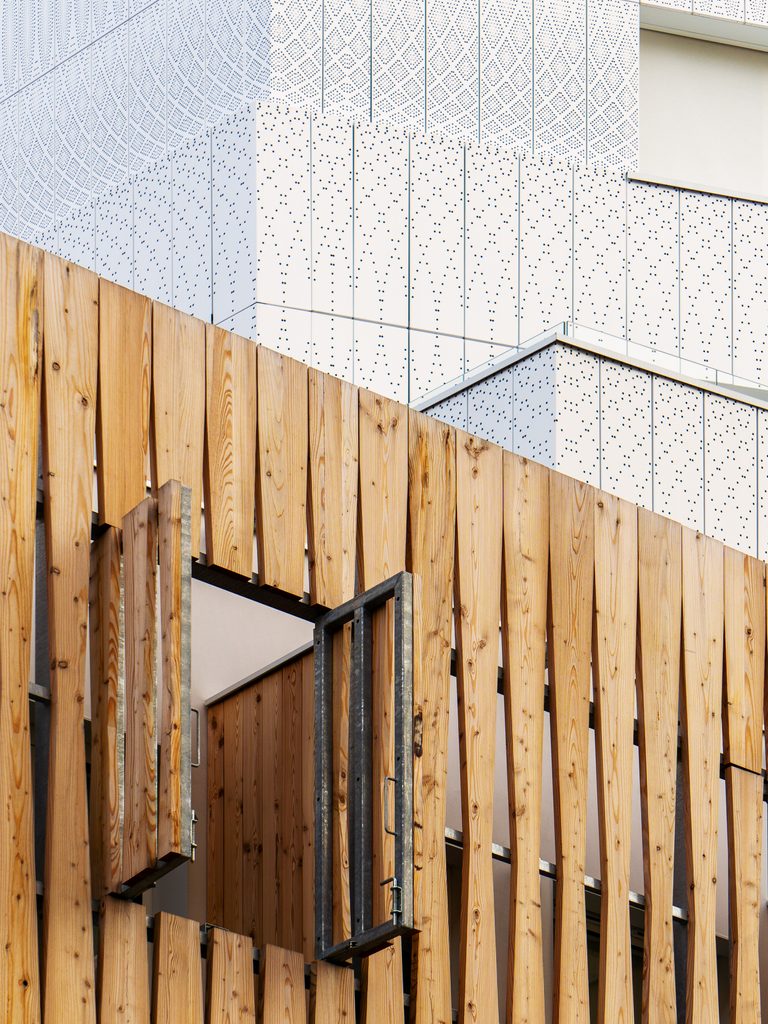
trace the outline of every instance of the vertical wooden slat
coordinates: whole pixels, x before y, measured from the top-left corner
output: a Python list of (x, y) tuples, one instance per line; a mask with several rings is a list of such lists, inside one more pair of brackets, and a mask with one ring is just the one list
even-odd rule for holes
[(724, 634), (725, 662), (724, 749), (726, 762), (754, 772), (762, 769), (762, 742), (765, 672), (766, 615), (765, 563), (727, 546), (724, 550), (724, 597), (725, 625)]
[(44, 905), (44, 1014), (48, 1021), (58, 1015), (74, 1022), (95, 1022), (95, 994), (84, 727), (83, 710), (85, 683), (90, 545), (98, 355), (98, 278), (92, 273), (49, 255), (45, 260), (44, 362), (42, 416), (48, 606), (48, 631), (51, 684), (51, 731), (47, 809)]
[[(408, 470), (408, 412), (404, 406), (361, 389), (359, 395), (359, 509), (358, 548), (360, 587), (365, 590), (405, 568), (406, 548)], [(372, 703), (373, 741), (373, 850), (372, 865), (374, 923), (389, 917), (390, 894), (387, 887), (380, 887), (378, 882), (393, 875), (394, 849), (391, 839), (384, 833), (383, 806), (384, 777), (393, 774), (393, 736), (392, 732), (393, 670), (392, 612), (389, 606), (375, 615), (373, 627), (373, 698)], [(400, 1020), (402, 1016), (402, 943), (397, 939), (391, 946), (366, 960), (363, 969), (363, 1010), (367, 1024)]]
[(122, 880), (126, 882), (154, 865), (157, 857), (157, 799), (155, 637), (157, 544), (157, 501), (153, 498), (147, 498), (123, 518), (125, 592), (125, 702), (126, 706), (125, 773)]
[(643, 994), (643, 1021), (647, 1024), (676, 1024), (676, 1001), (672, 911), (675, 832), (681, 621), (681, 525), (641, 508), (638, 512), (638, 626), (637, 693), (645, 908)]
[(683, 678), (682, 696), (683, 772), (687, 795), (686, 842), (689, 893), (687, 1000), (686, 1008), (688, 1024), (707, 1024), (719, 1020), (716, 950), (716, 904), (720, 742), (723, 654), (723, 546), (716, 541), (684, 527), (682, 536)]
[(119, 530), (111, 526), (92, 544), (89, 607), (91, 711), (90, 840), (92, 891), (96, 899), (116, 890), (121, 880), (122, 868), (121, 820), (121, 775), (119, 766), (123, 756), (124, 732), (124, 681), (123, 648), (124, 627), (121, 540)]
[(151, 300), (100, 278), (99, 285), (99, 367), (97, 423), (97, 478), (100, 522), (120, 527), (123, 517), (144, 499), (146, 489), (149, 428), (151, 362)]
[(262, 738), (261, 759), (261, 797), (263, 812), (262, 835), (262, 932), (265, 942), (274, 944), (279, 941), (280, 929), (280, 908), (284, 880), (280, 872), (281, 820), (280, 808), (282, 791), (281, 786), (281, 767), (279, 762), (281, 737), (280, 720), (280, 693), (282, 673), (279, 671), (261, 680), (258, 685), (261, 692), (261, 734)]
[(206, 1024), (256, 1024), (256, 992), (253, 965), (253, 947), (250, 938), (242, 935), (216, 928), (210, 932), (207, 959)]
[(305, 550), (308, 448), (308, 396), (307, 367), (300, 362), (260, 346), (258, 352), (258, 494), (256, 513), (258, 544), (259, 582), (299, 596), (304, 594), (304, 554)]
[(41, 252), (2, 234), (0, 243), (0, 521), (0, 799), (0, 1018), (8, 1024), (37, 1021), (40, 1013), (32, 801), (28, 695), (32, 625), (40, 374), (42, 357), (40, 332), (42, 277)]
[(314, 832), (315, 781), (314, 772), (314, 734), (315, 730), (314, 713), (314, 653), (308, 653), (301, 662), (302, 680), (302, 823), (302, 921), (303, 953), (305, 961), (309, 962), (313, 959), (315, 951), (315, 938), (314, 869), (315, 865)]
[(99, 1024), (150, 1024), (149, 961), (145, 911), (142, 905), (107, 897), (101, 903), (99, 933), (100, 937), (98, 990)]
[(209, 923), (224, 925), (224, 872), (226, 819), (225, 808), (225, 760), (227, 753), (225, 746), (225, 702), (221, 702), (207, 709), (207, 877), (206, 891), (207, 899), (206, 917)]
[(154, 951), (154, 978), (152, 1008), (152, 1024), (203, 1024), (203, 1000), (199, 924), (195, 921), (162, 912), (155, 916)]
[(414, 898), (416, 924), (420, 931), (413, 943), (411, 1019), (421, 1024), (451, 1021), (451, 1003), (446, 865), (444, 836), (446, 809), (448, 723), (450, 695), (451, 626), (456, 514), (455, 430), (413, 410), (409, 414), (409, 526), (411, 570), (417, 578), (414, 600), (414, 716), (416, 731), (414, 766), (415, 855)]
[(555, 947), (553, 1015), (558, 1024), (587, 1021), (589, 1013), (584, 882), (587, 826), (587, 791), (594, 544), (594, 492), (590, 486), (555, 473), (550, 474), (550, 579), (548, 641), (557, 873), (556, 888)]
[(354, 983), (354, 973), (351, 969), (321, 961), (313, 964), (312, 971), (310, 1002), (310, 1024), (354, 1024), (355, 1018)]
[(256, 684), (243, 691), (243, 740), (242, 744), (243, 762), (243, 876), (247, 881), (243, 888), (243, 932), (250, 935), (256, 946), (262, 944), (262, 818), (263, 812), (261, 758), (262, 732), (262, 711), (261, 686)]
[(595, 711), (595, 734), (601, 873), (600, 965), (597, 1019), (607, 1022), (629, 1022), (634, 1019), (629, 905), (633, 759), (634, 691), (636, 656), (638, 561), (636, 505), (599, 491), (595, 499), (595, 590), (593, 664)]
[(260, 1024), (304, 1024), (307, 1015), (303, 957), (300, 952), (286, 950), (272, 945), (267, 945), (261, 952), (259, 986)]
[(223, 704), (225, 744), (224, 752), (224, 855), (222, 868), (223, 876), (223, 924), (225, 928), (237, 932), (242, 932), (243, 894), (245, 882), (243, 875), (243, 795), (242, 753), (244, 726), (242, 710), (242, 694), (238, 693), (229, 697)]
[(496, 961), (496, 945), (492, 862), (494, 770), (501, 583), (503, 465), (501, 448), (458, 430), (456, 434), (456, 481), (457, 495), (455, 600), (459, 730), (463, 842), (461, 924), (459, 972), (459, 1022), (496, 1021), (499, 1015)]
[(333, 931), (334, 941), (341, 941), (351, 936), (351, 904), (349, 858), (349, 836), (348, 813), (349, 793), (348, 776), (349, 754), (349, 729), (352, 625), (347, 623), (332, 639), (332, 673), (333, 697), (332, 720), (333, 749), (332, 754), (333, 776), (332, 810), (333, 816), (333, 876), (332, 885)]
[(152, 306), (153, 326), (152, 380), (152, 484), (156, 493), (167, 481), (176, 480), (191, 490), (191, 554), (198, 558), (200, 547), (205, 409), (205, 322), (155, 301)]
[(281, 780), (280, 825), (281, 844), (279, 850), (281, 889), (279, 931), (281, 944), (285, 947), (303, 952), (303, 924), (301, 867), (303, 846), (302, 827), (302, 774), (301, 723), (302, 667), (300, 661), (293, 661), (284, 667), (280, 684), (280, 742), (278, 754)]
[(507, 999), (507, 1019), (514, 1024), (543, 1022), (545, 1011), (541, 904), (539, 866), (542, 802), (542, 768), (549, 542), (549, 473), (545, 467), (504, 452), (504, 485), (502, 632), (510, 834), (514, 854), (511, 867)]
[(252, 576), (256, 467), (256, 345), (252, 342), (208, 324), (206, 338), (206, 438), (204, 468), (204, 489), (207, 562), (248, 577)]

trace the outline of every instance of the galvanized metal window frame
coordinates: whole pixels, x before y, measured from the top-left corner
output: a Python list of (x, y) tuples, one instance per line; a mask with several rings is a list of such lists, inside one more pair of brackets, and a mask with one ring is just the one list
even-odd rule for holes
[[(413, 931), (413, 590), (411, 574), (403, 571), (324, 615), (316, 624), (314, 633), (315, 709), (315, 918), (317, 959), (344, 962), (373, 954), (397, 937)], [(385, 780), (385, 830), (395, 839), (394, 877), (377, 881), (381, 885), (391, 885), (393, 914), (388, 921), (373, 926), (372, 830), (373, 814), (372, 743), (372, 613), (392, 600), (394, 604), (394, 776)], [(350, 697), (349, 702), (349, 862), (352, 935), (342, 942), (333, 942), (333, 839), (332, 835), (333, 753), (333, 635), (352, 621)], [(394, 828), (390, 830), (387, 797), (390, 785), (394, 788)]]

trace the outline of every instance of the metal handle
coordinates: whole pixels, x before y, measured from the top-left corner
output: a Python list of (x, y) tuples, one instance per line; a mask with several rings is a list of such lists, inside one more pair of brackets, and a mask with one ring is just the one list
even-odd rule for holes
[(398, 833), (387, 826), (390, 818), (389, 807), (389, 788), (388, 783), (392, 783), (396, 786), (398, 781), (396, 777), (390, 776), (385, 776), (384, 781), (384, 792), (383, 796), (384, 812), (384, 829), (385, 833), (393, 837), (397, 837)]
[(191, 767), (198, 768), (201, 766), (201, 749), (200, 726), (200, 713), (198, 708), (192, 707), (191, 712), (196, 718), (196, 759), (191, 760)]

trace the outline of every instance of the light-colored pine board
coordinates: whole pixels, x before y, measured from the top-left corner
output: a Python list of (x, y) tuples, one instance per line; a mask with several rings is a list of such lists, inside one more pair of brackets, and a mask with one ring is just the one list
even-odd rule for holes
[(303, 848), (302, 821), (302, 687), (303, 677), (301, 661), (293, 661), (284, 667), (280, 687), (280, 724), (281, 798), (280, 805), (281, 823), (280, 830), (281, 842), (279, 851), (281, 888), (279, 931), (281, 946), (303, 952), (302, 863)]
[(262, 710), (261, 689), (259, 684), (246, 688), (242, 693), (243, 705), (243, 740), (242, 744), (243, 766), (243, 879), (243, 933), (250, 935), (255, 945), (260, 945), (262, 941), (262, 818), (263, 812), (262, 797), (261, 746)]
[(676, 1003), (673, 926), (672, 917), (675, 833), (681, 622), (681, 525), (646, 510), (638, 509), (638, 624), (637, 696), (645, 907), (643, 995), (643, 1021), (647, 1024), (676, 1024)]
[(355, 1024), (354, 973), (351, 969), (321, 961), (313, 964), (312, 969), (310, 1004), (310, 1024)]
[(304, 561), (307, 530), (308, 402), (307, 366), (295, 360), (261, 346), (258, 350), (258, 493), (256, 514), (258, 542), (259, 582), (301, 597), (304, 592)]
[(304, 962), (301, 952), (287, 950), (273, 945), (268, 945), (261, 950), (259, 988), (260, 1024), (305, 1024), (307, 1012), (307, 1005), (304, 976)]
[(122, 874), (122, 798), (120, 766), (124, 748), (124, 671), (123, 650), (124, 628), (121, 538), (119, 529), (110, 526), (92, 544), (89, 608), (91, 711), (90, 841), (92, 893), (97, 899), (118, 888)]
[(151, 303), (149, 299), (103, 279), (99, 280), (99, 366), (97, 423), (97, 475), (100, 523), (120, 527), (124, 516), (144, 499), (148, 471), (151, 370)]
[(549, 548), (549, 474), (546, 468), (505, 451), (503, 458), (504, 525), (503, 529), (502, 639), (510, 836), (514, 854), (511, 867), (507, 994), (506, 1015), (511, 1024), (543, 1022), (545, 1010), (542, 924), (539, 867), (542, 808), (542, 768)]
[(204, 322), (158, 302), (152, 304), (153, 330), (152, 377), (152, 482), (156, 494), (167, 481), (176, 480), (191, 490), (191, 552), (193, 557), (199, 557), (200, 544), (205, 415), (205, 395), (206, 351)]
[(725, 656), (724, 756), (727, 763), (753, 771), (760, 771), (762, 767), (762, 740), (764, 705), (766, 622), (765, 563), (727, 546), (724, 551), (724, 596), (725, 618), (724, 638)]
[(122, 878), (125, 883), (155, 865), (157, 857), (156, 653), (157, 514), (157, 501), (149, 496), (123, 518), (125, 645), (125, 705), (126, 709)]
[(348, 814), (349, 798), (348, 768), (349, 760), (349, 708), (351, 668), (351, 645), (352, 627), (350, 622), (332, 637), (333, 705), (332, 711), (333, 747), (333, 792), (332, 801), (333, 823), (333, 931), (334, 941), (338, 942), (351, 936), (351, 895), (350, 891)]
[(158, 773), (158, 856), (164, 859), (174, 854), (189, 855), (189, 817), (188, 798), (184, 798), (185, 778), (189, 784), (191, 752), (190, 745), (191, 621), (190, 538), (183, 525), (190, 517), (190, 490), (175, 480), (168, 480), (157, 490), (160, 606), (162, 719)]
[(228, 749), (225, 745), (225, 713), (226, 701), (207, 707), (207, 854), (206, 858), (207, 872), (206, 894), (207, 900), (206, 918), (209, 923), (224, 926), (224, 896), (225, 878), (223, 869), (226, 845), (225, 780), (225, 767)]
[(761, 1017), (759, 936), (761, 907), (761, 865), (763, 841), (763, 776), (730, 765), (725, 772), (727, 808), (730, 930), (731, 946), (730, 1024), (759, 1024)]
[(354, 386), (310, 367), (308, 376), (309, 398), (309, 475), (308, 542), (311, 601), (333, 608), (354, 596), (358, 485), (358, 391)]
[(51, 723), (47, 810), (44, 902), (44, 1018), (58, 1016), (74, 1023), (96, 1022), (89, 844), (83, 705), (85, 693), (94, 441), (98, 363), (98, 278), (90, 272), (48, 254), (45, 260), (44, 354), (42, 420), (48, 607), (48, 629), (51, 699)]
[(314, 876), (315, 860), (314, 837), (315, 775), (314, 751), (315, 713), (314, 696), (314, 654), (309, 652), (301, 661), (302, 681), (302, 735), (301, 739), (302, 757), (302, 859), (301, 872), (302, 894), (302, 922), (303, 954), (306, 962), (311, 962), (315, 952), (315, 931)]
[(451, 1002), (447, 887), (444, 833), (446, 818), (447, 764), (453, 583), (456, 518), (456, 441), (454, 429), (413, 410), (409, 414), (409, 525), (411, 570), (414, 575), (414, 718), (416, 729), (413, 784), (415, 821), (414, 838), (414, 914), (419, 933), (414, 942), (411, 999), (411, 1019), (421, 1024), (451, 1021)]
[(249, 937), (215, 928), (210, 932), (207, 959), (206, 1024), (256, 1024), (256, 991), (253, 964), (253, 945)]
[(600, 835), (601, 887), (600, 964), (598, 999), (598, 1020), (609, 1022), (631, 1022), (634, 1017), (629, 906), (633, 760), (634, 692), (636, 653), (638, 569), (637, 510), (635, 505), (599, 490), (595, 497), (595, 577), (593, 664), (598, 815)]
[(586, 1021), (589, 1014), (584, 881), (586, 852), (590, 677), (594, 559), (594, 490), (588, 485), (554, 472), (550, 476), (550, 617), (548, 625), (548, 645), (557, 874), (554, 967), (553, 1018), (562, 1024)]
[(503, 465), (501, 448), (461, 431), (456, 431), (456, 480), (457, 500), (456, 523), (455, 610), (463, 846), (458, 1018), (460, 1022), (495, 1021), (499, 1018), (496, 960), (496, 939), (492, 863), (494, 770), (501, 586)]
[(682, 697), (683, 773), (687, 796), (686, 843), (689, 915), (686, 1013), (688, 1024), (708, 1024), (719, 1020), (716, 949), (716, 906), (721, 709), (722, 697), (724, 605), (723, 590), (723, 548), (720, 543), (684, 527), (682, 533), (683, 678)]
[(5, 235), (0, 235), (0, 492), (0, 742), (0, 806), (3, 815), (0, 830), (0, 1019), (9, 1024), (38, 1021), (40, 1010), (39, 981), (28, 694), (32, 629), (38, 436), (42, 358), (42, 253)]
[(206, 336), (206, 438), (204, 468), (204, 488), (206, 544), (206, 559), (209, 564), (217, 565), (250, 578), (252, 574), (256, 473), (256, 346), (253, 342), (208, 324)]
[(145, 910), (142, 905), (107, 896), (102, 902), (100, 910), (99, 946), (98, 1013), (99, 1024), (150, 1024), (149, 961)]
[(237, 932), (242, 932), (243, 894), (246, 881), (243, 874), (243, 805), (244, 783), (242, 771), (242, 753), (244, 726), (243, 718), (242, 695), (238, 693), (228, 698), (223, 704), (225, 744), (224, 753), (224, 858), (220, 869), (223, 874), (223, 923), (225, 928)]
[(282, 671), (277, 672), (259, 681), (258, 686), (261, 692), (261, 734), (262, 738), (261, 757), (261, 797), (263, 812), (262, 835), (262, 932), (265, 942), (277, 944), (280, 934), (280, 910), (283, 893), (284, 880), (280, 872), (281, 863), (280, 850), (282, 841), (281, 828), (282, 766), (280, 762), (281, 740), (281, 727), (280, 720)]
[(203, 998), (200, 950), (200, 925), (195, 921), (162, 912), (155, 915), (152, 1024), (203, 1024)]

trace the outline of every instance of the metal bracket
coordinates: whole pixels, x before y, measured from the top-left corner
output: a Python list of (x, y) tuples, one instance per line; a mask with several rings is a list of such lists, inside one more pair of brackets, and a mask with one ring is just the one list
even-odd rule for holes
[[(412, 576), (404, 571), (324, 615), (315, 626), (315, 898), (316, 958), (341, 962), (372, 954), (388, 945), (396, 936), (413, 932), (413, 658), (412, 649), (413, 593)], [(395, 774), (384, 779), (384, 830), (395, 839), (394, 875), (378, 884), (392, 886), (392, 919), (374, 927), (372, 923), (373, 881), (372, 872), (373, 775), (372, 768), (372, 613), (390, 601), (394, 603), (394, 716)], [(349, 860), (352, 937), (339, 943), (333, 943), (333, 838), (332, 834), (333, 756), (333, 635), (349, 622), (353, 622), (349, 706)], [(390, 827), (390, 792), (394, 789), (394, 828)]]

